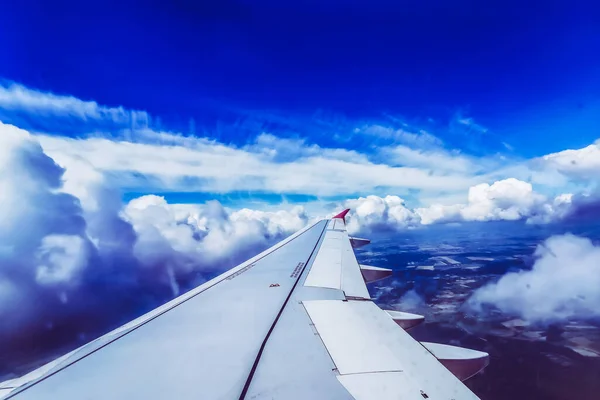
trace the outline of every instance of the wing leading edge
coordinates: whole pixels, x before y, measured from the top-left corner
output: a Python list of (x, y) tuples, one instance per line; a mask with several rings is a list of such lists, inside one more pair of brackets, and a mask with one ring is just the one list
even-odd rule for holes
[[(441, 354), (452, 354), (454, 358), (448, 365), (460, 365), (463, 378), (469, 372), (460, 359), (467, 357), (453, 346), (418, 343), (404, 329), (398, 319), (423, 320), (413, 314), (386, 312), (372, 303), (345, 227), (347, 210), (330, 219), (320, 221), (302, 230), (248, 261), (128, 324), (19, 379), (0, 383), (0, 399), (124, 399), (128, 398), (229, 399), (399, 399), (477, 399), (438, 359)], [(487, 353), (475, 352), (470, 359), (487, 358)]]

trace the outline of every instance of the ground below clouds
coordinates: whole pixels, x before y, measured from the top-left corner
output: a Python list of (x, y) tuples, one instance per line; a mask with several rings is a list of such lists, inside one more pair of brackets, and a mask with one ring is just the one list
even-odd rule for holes
[[(467, 385), (482, 399), (546, 399), (551, 400), (596, 399), (600, 389), (600, 320), (595, 316), (572, 315), (554, 320), (527, 320), (514, 309), (508, 310), (490, 304), (484, 307), (472, 307), (468, 302), (479, 289), (495, 283), (508, 273), (526, 273), (535, 269), (535, 262), (545, 256), (535, 255), (536, 249), (546, 238), (564, 233), (565, 229), (530, 227), (502, 223), (482, 230), (476, 226), (439, 228), (426, 234), (420, 231), (405, 232), (373, 238), (372, 245), (357, 251), (359, 262), (395, 269), (394, 275), (384, 281), (371, 284), (369, 288), (381, 307), (421, 313), (426, 316), (426, 322), (410, 332), (416, 339), (463, 346), (488, 352), (491, 357), (490, 364), (483, 373), (468, 381)], [(596, 227), (586, 228), (579, 226), (568, 230), (595, 239), (600, 239), (600, 232)], [(558, 293), (550, 302), (561, 298), (562, 293)]]

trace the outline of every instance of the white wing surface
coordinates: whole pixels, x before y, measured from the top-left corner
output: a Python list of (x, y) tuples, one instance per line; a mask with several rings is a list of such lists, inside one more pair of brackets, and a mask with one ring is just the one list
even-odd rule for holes
[[(404, 314), (383, 311), (372, 302), (345, 227), (345, 211), (334, 218), (317, 222), (246, 262), (122, 327), (20, 378), (0, 383), (0, 398), (20, 400), (58, 399), (65, 400), (94, 399), (358, 399), (477, 399), (448, 368), (460, 367), (459, 377), (471, 376), (487, 364), (487, 354), (459, 348), (416, 342), (401, 326), (414, 326), (401, 321)], [(451, 354), (452, 360), (443, 360), (440, 354)], [(406, 313), (414, 322), (420, 316)]]

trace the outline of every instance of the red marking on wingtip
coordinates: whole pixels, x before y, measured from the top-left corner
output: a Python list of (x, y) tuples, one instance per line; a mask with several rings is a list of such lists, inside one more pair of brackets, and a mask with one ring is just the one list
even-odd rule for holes
[(345, 217), (350, 210), (351, 209), (346, 209), (335, 216), (332, 218), (340, 218), (344, 220), (344, 224), (345, 222)]

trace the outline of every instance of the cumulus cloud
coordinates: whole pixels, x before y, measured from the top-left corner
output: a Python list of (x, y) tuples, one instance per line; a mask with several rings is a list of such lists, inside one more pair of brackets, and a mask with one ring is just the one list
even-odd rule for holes
[(477, 220), (481, 221), (502, 219), (503, 220), (517, 220), (534, 213), (534, 209), (546, 200), (544, 197), (534, 192), (531, 184), (510, 177), (509, 179), (498, 181), (491, 185), (485, 183), (474, 186), (469, 189), (468, 200), (468, 205), (462, 210), (462, 214), (465, 220)]
[(354, 233), (367, 230), (380, 230), (401, 229), (411, 227), (419, 224), (419, 218), (414, 212), (407, 208), (403, 199), (397, 196), (387, 196), (383, 198), (375, 195), (371, 195), (366, 197), (361, 197), (357, 199), (351, 199), (344, 202), (344, 208), (351, 208), (353, 212), (349, 217), (347, 223), (347, 228), (350, 233)]
[(445, 205), (435, 204), (429, 207), (415, 209), (424, 225), (443, 222), (468, 221), (517, 220), (526, 220), (532, 223), (548, 222), (562, 216), (570, 204), (570, 194), (563, 194), (550, 201), (544, 196), (534, 191), (531, 184), (514, 178), (510, 178), (503, 180), (497, 181), (492, 184), (483, 183), (470, 187), (467, 204)]
[(27, 132), (10, 125), (0, 124), (0, 241), (2, 248), (0, 252), (0, 280), (2, 288), (2, 320), (7, 321), (0, 326), (0, 332), (13, 329), (28, 321), (36, 314), (36, 302), (44, 300), (44, 304), (49, 304), (46, 298), (57, 299), (57, 293), (79, 278), (83, 264), (92, 256), (85, 248), (91, 245), (85, 233), (86, 225), (78, 198), (60, 191), (63, 169), (46, 155), (37, 141)]
[[(0, 255), (5, 263), (9, 260), (16, 260), (20, 265), (15, 273), (19, 275), (28, 272), (33, 273), (40, 268), (48, 269), (61, 251), (71, 254), (78, 252), (73, 249), (84, 245), (78, 239), (84, 240), (85, 232), (85, 222), (82, 209), (76, 197), (59, 192), (63, 170), (52, 159), (45, 155), (37, 141), (25, 131), (12, 126), (0, 124), (0, 139), (2, 143), (0, 150), (0, 222), (0, 241), (4, 250)], [(11, 268), (10, 263), (0, 274)], [(38, 263), (43, 259), (51, 264)]]
[(147, 195), (130, 201), (123, 211), (124, 218), (131, 223), (137, 235), (137, 240), (134, 246), (134, 254), (147, 266), (162, 265), (166, 263), (177, 272), (186, 273), (218, 266), (225, 261), (225, 265), (230, 265), (229, 260), (233, 257), (241, 261), (245, 255), (249, 259), (257, 250), (302, 228), (307, 224), (308, 219), (302, 207), (297, 206), (288, 211), (269, 212), (246, 209), (230, 212), (215, 200), (202, 205), (168, 204), (162, 196)]
[(597, 180), (600, 175), (600, 141), (581, 149), (571, 149), (547, 155), (542, 157), (543, 162), (547, 165), (555, 168), (560, 172), (574, 179), (584, 180), (591, 179)]
[(468, 303), (478, 309), (483, 305), (492, 305), (507, 313), (517, 315), (530, 321), (549, 322), (574, 318), (600, 317), (600, 246), (594, 244), (588, 239), (568, 234), (551, 237), (538, 247), (535, 253), (537, 259), (531, 270), (509, 273), (501, 277), (499, 281), (478, 289), (470, 299)]

